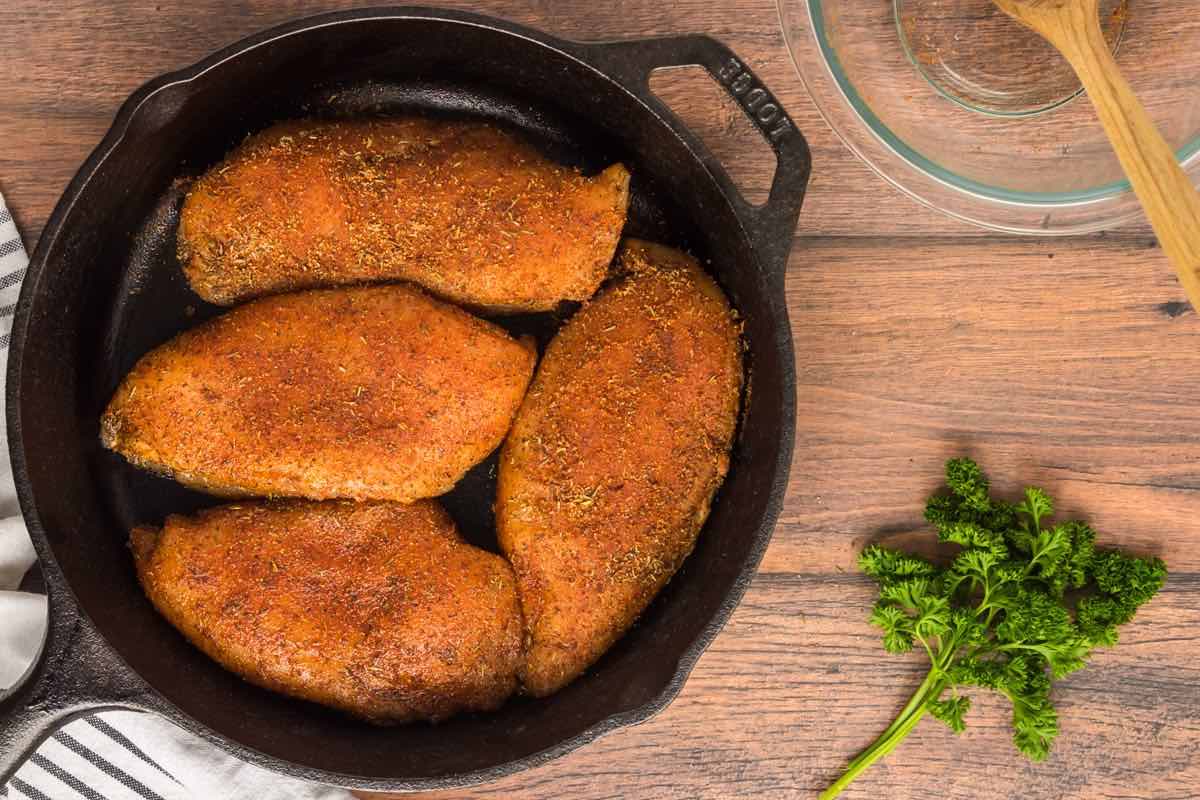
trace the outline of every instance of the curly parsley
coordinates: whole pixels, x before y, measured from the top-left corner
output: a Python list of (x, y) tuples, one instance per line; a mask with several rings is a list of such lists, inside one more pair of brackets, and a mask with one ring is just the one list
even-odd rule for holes
[(1050, 698), (1052, 681), (1082, 668), (1094, 647), (1116, 645), (1119, 626), (1132, 620), (1137, 609), (1160, 590), (1168, 573), (1162, 560), (1137, 558), (1095, 548), (1095, 532), (1078, 520), (1050, 525), (1053, 503), (1044, 490), (1027, 488), (1022, 503), (1012, 504), (990, 498), (988, 480), (975, 462), (965, 458), (948, 461), (946, 468), (948, 491), (928, 500), (924, 516), (937, 530), (939, 539), (962, 548), (948, 567), (878, 546), (867, 547), (859, 557), (859, 567), (878, 582), (880, 595), (869, 620), (883, 631), (883, 647), (890, 653), (906, 653), (919, 645), (927, 654), (932, 667), (922, 684), (888, 730), (851, 762), (844, 775), (820, 796), (835, 798), (858, 774), (896, 747), (927, 712), (958, 733), (963, 731), (971, 699), (964, 692), (977, 686), (999, 692), (1011, 701), (1014, 746), (1035, 762), (1044, 759), (1059, 732), (1058, 717)]

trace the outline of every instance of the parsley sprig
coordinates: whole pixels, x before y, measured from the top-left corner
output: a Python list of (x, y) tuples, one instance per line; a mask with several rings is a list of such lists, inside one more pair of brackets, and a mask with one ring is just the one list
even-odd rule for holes
[(948, 461), (946, 470), (949, 492), (929, 498), (924, 517), (936, 527), (940, 540), (961, 547), (947, 568), (921, 558), (872, 545), (859, 556), (859, 567), (878, 582), (880, 593), (869, 620), (883, 631), (883, 645), (889, 653), (904, 653), (920, 646), (932, 665), (926, 677), (894, 722), (850, 764), (844, 775), (820, 796), (833, 799), (861, 772), (894, 749), (927, 712), (961, 734), (971, 699), (965, 692), (978, 686), (999, 692), (1012, 701), (1013, 744), (1034, 762), (1044, 759), (1059, 731), (1058, 717), (1050, 698), (1052, 681), (1082, 668), (1094, 647), (1116, 645), (1119, 626), (1130, 621), (1138, 608), (1157, 594), (1167, 575), (1162, 560), (1138, 558), (1095, 548), (1095, 533), (1086, 523), (1071, 521), (1050, 525), (1054, 504), (1042, 489), (1027, 488), (1022, 503), (1012, 504), (990, 498), (988, 480), (975, 462), (965, 458)]

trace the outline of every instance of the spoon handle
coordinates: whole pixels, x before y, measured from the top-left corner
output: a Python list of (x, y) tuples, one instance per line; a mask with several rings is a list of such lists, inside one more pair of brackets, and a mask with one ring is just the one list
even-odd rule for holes
[(1162, 248), (1175, 269), (1193, 307), (1200, 312), (1200, 195), (1122, 74), (1103, 36), (1097, 16), (1079, 16), (1063, 14), (1051, 39), (1076, 71), (1093, 105), (1135, 193), (1148, 216)]

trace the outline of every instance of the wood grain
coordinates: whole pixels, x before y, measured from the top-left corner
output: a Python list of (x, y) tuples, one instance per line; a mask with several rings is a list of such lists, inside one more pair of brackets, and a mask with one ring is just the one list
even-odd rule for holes
[[(852, 566), (857, 549), (876, 538), (918, 547), (929, 542), (919, 511), (947, 456), (968, 453), (985, 463), (1004, 493), (1038, 482), (1059, 498), (1063, 512), (1091, 519), (1104, 542), (1164, 556), (1173, 570), (1166, 592), (1143, 611), (1122, 642), (1056, 690), (1065, 731), (1050, 762), (1025, 762), (1010, 744), (1007, 712), (997, 699), (981, 696), (961, 739), (928, 719), (900, 749), (847, 792), (846, 798), (1169, 800), (1196, 797), (1200, 774), (1200, 559), (1195, 543), (1200, 497), (1200, 433), (1193, 422), (1200, 389), (1200, 323), (1144, 224), (1081, 240), (1028, 240), (991, 237), (925, 210), (889, 188), (846, 152), (820, 120), (791, 68), (771, 0), (594, 3), (579, 0), (447, 4), (494, 13), (569, 37), (598, 40), (704, 30), (729, 43), (781, 98), (814, 147), (814, 177), (791, 260), (787, 289), (799, 367), (797, 449), (784, 514), (758, 577), (726, 629), (701, 660), (679, 698), (658, 717), (636, 728), (621, 730), (543, 767), (488, 785), (429, 798), (810, 798), (886, 725), (919, 680), (919, 660), (887, 656), (865, 620), (872, 591)], [(351, 2), (194, 0), (191, 4), (10, 0), (0, 8), (0, 97), (0, 184), (31, 242), (75, 168), (102, 135), (121, 100), (141, 82), (266, 25)], [(747, 152), (740, 118), (677, 76), (654, 86), (728, 158)], [(758, 154), (743, 174), (752, 195), (770, 179), (770, 155)]]
[(1044, 486), (1059, 499), (1062, 512), (1089, 517), (1109, 542), (1160, 553), (1176, 571), (1200, 572), (1193, 528), (1200, 501), (1200, 434), (1193, 430), (1192, 400), (1200, 391), (1200, 325), (1170, 276), (1144, 257), (1158, 253), (1149, 237), (1141, 242), (998, 240), (981, 247), (952, 240), (918, 240), (896, 248), (843, 238), (796, 244), (787, 286), (799, 367), (797, 446), (783, 519), (762, 569), (793, 572), (798, 564), (823, 564), (825, 569), (851, 568), (852, 557), (867, 539), (881, 533), (922, 530), (920, 512), (924, 497), (939, 484), (942, 460), (961, 453), (975, 454), (995, 478), (998, 491), (1015, 495), (1028, 482)]

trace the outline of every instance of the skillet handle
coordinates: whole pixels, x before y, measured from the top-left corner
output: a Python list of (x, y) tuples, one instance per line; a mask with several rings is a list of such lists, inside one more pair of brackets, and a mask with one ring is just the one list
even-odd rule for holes
[[(741, 59), (722, 43), (705, 35), (686, 35), (660, 38), (580, 44), (582, 58), (603, 67), (656, 113), (702, 159), (742, 219), (753, 242), (776, 279), (782, 281), (811, 170), (811, 158), (807, 142), (778, 101)], [(648, 84), (651, 73), (658, 68), (691, 65), (702, 66), (732, 98), (771, 147), (778, 161), (767, 200), (760, 208), (747, 203), (718, 160), (675, 113), (652, 92)]]
[(150, 710), (151, 689), (130, 670), (79, 610), (55, 564), (43, 562), (47, 585), (49, 617), (45, 641), (39, 657), (19, 683), (6, 691), (0, 691), (0, 787), (5, 786), (17, 770), (41, 743), (72, 718), (104, 709)]

